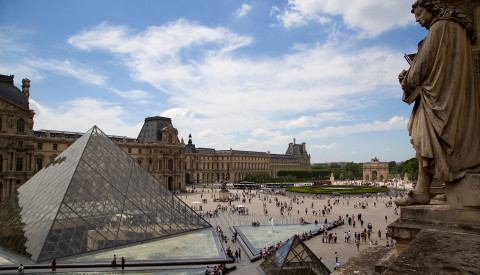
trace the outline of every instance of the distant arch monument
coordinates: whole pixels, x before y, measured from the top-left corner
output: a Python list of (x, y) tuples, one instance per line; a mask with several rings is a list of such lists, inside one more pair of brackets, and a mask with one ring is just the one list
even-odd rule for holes
[(372, 159), (371, 158), (371, 162), (364, 163), (363, 166), (363, 181), (365, 182), (369, 182), (377, 180), (383, 181), (388, 179), (389, 171), (389, 167), (387, 162), (380, 162), (378, 158), (376, 157)]

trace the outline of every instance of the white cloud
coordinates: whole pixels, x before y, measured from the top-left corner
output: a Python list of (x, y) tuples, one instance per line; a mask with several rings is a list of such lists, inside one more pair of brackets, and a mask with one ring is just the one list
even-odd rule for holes
[(97, 72), (93, 69), (85, 65), (68, 60), (63, 60), (63, 61), (52, 59), (25, 58), (21, 56), (20, 61), (13, 64), (0, 64), (0, 71), (9, 72), (15, 72), (17, 78), (28, 78), (31, 80), (39, 80), (44, 79), (45, 71), (49, 71), (59, 75), (72, 77), (87, 84), (98, 86), (102, 86), (106, 84), (108, 78), (105, 76)]
[(301, 137), (305, 139), (310, 139), (330, 137), (350, 135), (353, 134), (367, 132), (372, 132), (387, 131), (401, 129), (406, 129), (407, 124), (408, 120), (403, 117), (393, 116), (390, 120), (382, 122), (383, 121), (376, 121), (369, 123), (361, 123), (353, 125), (333, 126), (317, 130), (310, 130), (302, 132)]
[(313, 148), (320, 149), (337, 149), (338, 147), (336, 143), (334, 142), (330, 143), (332, 144), (324, 145), (326, 144), (320, 145), (312, 145)]
[(61, 61), (57, 60), (35, 59), (27, 60), (27, 64), (37, 71), (46, 70), (51, 71), (57, 74), (65, 76), (69, 76), (77, 79), (85, 83), (90, 84), (97, 86), (102, 86), (106, 83), (107, 77), (100, 74), (87, 66), (74, 62), (67, 60)]
[(211, 129), (206, 129), (202, 131), (201, 131), (198, 136), (201, 137), (206, 138), (210, 138), (214, 136), (215, 134), (215, 132)]
[[(103, 24), (70, 37), (69, 42), (78, 49), (91, 51), (98, 50), (110, 53), (127, 67), (135, 81), (143, 81), (157, 88), (159, 93), (169, 94), (168, 103), (176, 108), (160, 111), (156, 114), (172, 118), (182, 137), (188, 137), (186, 129), (193, 134), (197, 146), (215, 146), (220, 149), (229, 148), (266, 151), (276, 147), (283, 148), (292, 141), (295, 134), (282, 132), (306, 127), (312, 128), (311, 132), (306, 131), (297, 137), (307, 140), (317, 137), (339, 135), (358, 132), (360, 128), (375, 128), (368, 123), (330, 128), (316, 129), (321, 126), (352, 119), (349, 113), (353, 110), (361, 110), (373, 105), (384, 98), (399, 97), (397, 74), (404, 64), (401, 54), (384, 47), (357, 48), (353, 43), (331, 42), (313, 45), (298, 45), (289, 53), (271, 58), (263, 57), (240, 57), (234, 52), (237, 48), (249, 46), (255, 40), (251, 37), (234, 33), (224, 28), (212, 28), (182, 19), (162, 26), (150, 27), (143, 31), (136, 33), (124, 27)], [(257, 137), (252, 145), (240, 141), (246, 135)]]
[(375, 36), (385, 31), (398, 27), (406, 26), (406, 25), (415, 21), (410, 13), (412, 3), (408, 1), (388, 0), (358, 0), (354, 1), (348, 0), (290, 0), (282, 12), (277, 6), (272, 7), (271, 15), (275, 16), (278, 21), (286, 28), (302, 26), (312, 22), (323, 24), (332, 22), (332, 16), (341, 16), (345, 25), (349, 28), (359, 30), (361, 34), (369, 36)]
[(136, 137), (141, 129), (141, 125), (130, 126), (124, 123), (125, 119), (130, 115), (120, 106), (114, 103), (110, 103), (90, 98), (78, 98), (68, 102), (61, 104), (55, 109), (50, 108), (45, 106), (31, 98), (30, 101), (30, 107), (36, 112), (34, 129), (60, 130), (65, 131), (78, 131), (85, 132), (93, 126), (96, 125), (108, 135), (119, 135), (123, 136)]
[(297, 119), (291, 120), (286, 122), (285, 125), (286, 129), (296, 128), (317, 127), (323, 123), (328, 122), (336, 122), (345, 120), (347, 115), (341, 112), (322, 112), (324, 113), (319, 113), (314, 116), (302, 116)]
[(252, 136), (256, 136), (271, 137), (283, 135), (282, 134), (280, 131), (271, 131), (267, 129), (260, 128), (255, 130), (251, 132)]
[(242, 6), (238, 9), (237, 10), (235, 13), (238, 17), (242, 17), (248, 14), (249, 10), (250, 11), (252, 7), (253, 6), (246, 3), (242, 3)]
[(141, 90), (131, 90), (123, 92), (115, 88), (110, 88), (110, 90), (120, 97), (132, 100), (138, 103), (142, 103), (144, 104), (150, 101), (145, 100), (150, 96), (148, 92)]

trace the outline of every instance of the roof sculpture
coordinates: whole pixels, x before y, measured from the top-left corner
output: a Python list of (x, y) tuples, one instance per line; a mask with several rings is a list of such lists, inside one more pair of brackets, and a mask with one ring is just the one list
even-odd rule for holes
[(24, 184), (4, 202), (0, 206), (0, 245), (25, 256), (37, 262), (85, 253), (163, 237), (204, 228), (212, 226), (198, 215), (103, 133), (98, 127), (94, 126), (66, 150)]
[(259, 265), (267, 275), (280, 274), (296, 275), (294, 274), (303, 275), (321, 275), (325, 274), (327, 275), (331, 273), (330, 271), (318, 258), (300, 239), (298, 235), (294, 235), (272, 255)]

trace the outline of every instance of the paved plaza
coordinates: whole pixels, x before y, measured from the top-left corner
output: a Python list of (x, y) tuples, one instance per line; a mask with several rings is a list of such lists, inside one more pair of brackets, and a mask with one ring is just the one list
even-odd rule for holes
[[(286, 195), (265, 193), (259, 190), (247, 191), (235, 189), (230, 189), (230, 196), (240, 199), (230, 203), (214, 201), (219, 195), (219, 186), (203, 187), (198, 186), (188, 188), (186, 193), (177, 194), (182, 200), (199, 213), (214, 227), (220, 226), (224, 233), (228, 238), (227, 243), (221, 242), (225, 250), (229, 247), (234, 251), (241, 249), (241, 260), (237, 263), (228, 264), (227, 266), (235, 265), (236, 269), (232, 274), (259, 274), (259, 264), (264, 260), (251, 262), (245, 244), (241, 240), (233, 243), (231, 239), (233, 226), (247, 225), (251, 226), (252, 222), (259, 222), (263, 225), (270, 225), (270, 219), (274, 218), (274, 225), (289, 224), (299, 224), (301, 219), (311, 223), (317, 220), (320, 224), (326, 220), (332, 222), (340, 218), (355, 215), (356, 226), (351, 225), (347, 222), (343, 225), (335, 228), (329, 232), (337, 235), (337, 243), (322, 243), (322, 236), (318, 235), (304, 242), (317, 256), (322, 258), (322, 262), (332, 271), (335, 265), (335, 252), (337, 252), (340, 264), (346, 263), (349, 259), (370, 246), (370, 240), (361, 241), (358, 250), (353, 239), (355, 232), (362, 232), (370, 222), (372, 228), (371, 240), (374, 245), (376, 241), (379, 246), (386, 246), (385, 234), (387, 225), (397, 219), (398, 215), (395, 214), (395, 207), (390, 204), (394, 197), (383, 194), (376, 194), (368, 198), (357, 195), (334, 197), (323, 195), (319, 196), (288, 193)], [(57, 272), (92, 272), (113, 271), (106, 267), (82, 269), (61, 269), (61, 259)], [(237, 207), (241, 204), (248, 209), (248, 214), (241, 214), (237, 211), (231, 211), (231, 207)], [(293, 206), (290, 211), (285, 211), (282, 216), (280, 212), (281, 207), (277, 206), (277, 202)], [(141, 272), (152, 269), (152, 267), (127, 267), (126, 270), (137, 270)], [(344, 239), (344, 232), (351, 232), (351, 241), (347, 243)], [(209, 216), (204, 214), (218, 210), (218, 215)], [(360, 213), (364, 222), (363, 227), (357, 217)], [(24, 273), (35, 273), (41, 271), (28, 269)], [(5, 260), (0, 258), (0, 264), (12, 264)], [(322, 210), (327, 208), (331, 210), (323, 216)], [(292, 202), (295, 195), (299, 200)], [(206, 268), (198, 265), (189, 267)], [(48, 269), (44, 269), (40, 272), (48, 272)], [(390, 195), (396, 195), (391, 190)], [(377, 236), (380, 230), (381, 237)], [(269, 214), (264, 214), (266, 209)], [(9, 273), (17, 273), (13, 271)]]
[[(229, 211), (220, 212), (217, 218), (206, 218), (213, 226), (220, 225), (227, 236), (232, 236), (231, 226), (238, 225), (251, 225), (253, 221), (259, 221), (263, 225), (270, 225), (269, 219), (273, 216), (275, 224), (299, 224), (301, 217), (308, 222), (317, 221), (322, 222), (326, 219), (330, 222), (342, 217), (355, 215), (356, 226), (346, 224), (333, 229), (329, 233), (337, 234), (337, 243), (323, 243), (320, 235), (304, 242), (318, 257), (322, 257), (323, 262), (332, 272), (335, 265), (335, 252), (337, 252), (340, 263), (346, 263), (350, 257), (356, 256), (360, 252), (370, 246), (369, 240), (361, 242), (358, 251), (354, 241), (344, 242), (344, 233), (350, 230), (352, 238), (355, 232), (362, 232), (370, 222), (373, 226), (372, 230), (371, 241), (380, 245), (386, 246), (385, 232), (387, 225), (397, 219), (398, 215), (394, 213), (395, 206), (386, 206), (394, 197), (379, 195), (368, 198), (357, 195), (344, 196), (331, 198), (326, 195), (319, 196), (295, 194), (279, 195), (272, 195), (264, 194), (259, 191), (252, 191), (248, 195), (245, 191), (232, 189), (230, 193), (238, 196), (242, 199), (245, 194), (246, 202), (238, 201), (232, 202), (232, 205), (245, 205), (249, 210), (248, 216)], [(206, 198), (208, 203), (202, 203), (202, 212), (214, 211), (219, 205), (230, 208), (229, 203), (213, 201), (213, 196), (218, 197), (218, 190), (205, 188), (195, 188), (194, 193), (180, 194), (181, 198), (189, 205), (198, 209), (200, 204), (194, 203)], [(256, 274), (262, 260), (252, 262), (242, 253), (242, 259), (239, 263), (235, 263), (237, 269), (234, 273)], [(276, 200), (289, 204), (294, 195), (299, 197), (299, 203), (292, 203), (291, 214), (280, 215), (280, 207), (276, 207)], [(231, 246), (232, 251), (239, 248), (239, 243), (233, 243), (229, 241), (225, 246)], [(331, 205), (331, 212), (323, 216), (321, 210)], [(364, 221), (363, 228), (357, 218), (360, 213)], [(268, 211), (268, 216), (264, 212), (264, 202)], [(313, 215), (312, 210), (318, 211), (319, 215)], [(379, 229), (381, 233), (381, 238), (377, 237)], [(255, 195), (249, 202), (250, 194)], [(335, 199), (340, 202), (334, 204)], [(240, 246), (243, 252), (244, 247)], [(307, 208), (307, 214), (304, 213)]]

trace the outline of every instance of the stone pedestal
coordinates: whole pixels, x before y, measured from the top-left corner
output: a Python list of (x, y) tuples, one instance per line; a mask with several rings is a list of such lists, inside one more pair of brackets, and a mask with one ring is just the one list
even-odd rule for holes
[(445, 183), (445, 192), (448, 205), (455, 209), (459, 209), (480, 208), (480, 174), (468, 174), (457, 182), (453, 183)]
[(219, 198), (220, 200), (224, 200), (229, 198), (229, 191), (227, 190), (223, 190), (223, 189), (219, 191)]
[[(387, 266), (383, 267), (384, 274), (395, 274), (401, 270), (405, 274), (434, 274), (441, 274), (445, 272), (452, 274), (466, 274), (471, 271), (480, 269), (480, 208), (475, 207), (453, 206), (449, 204), (412, 206), (402, 207), (399, 219), (388, 226), (389, 236), (396, 241), (395, 256)], [(472, 201), (466, 200), (468, 204)], [(432, 272), (435, 270), (441, 273)]]
[(348, 263), (331, 274), (387, 274), (391, 275), (402, 274), (477, 274), (480, 269), (480, 208), (472, 207), (457, 208), (446, 204), (414, 206), (401, 207), (400, 217), (388, 226), (389, 236), (395, 240), (395, 249), (393, 250), (375, 248), (375, 250), (368, 249), (361, 252), (357, 257), (350, 259)]

